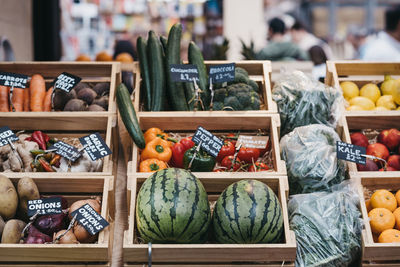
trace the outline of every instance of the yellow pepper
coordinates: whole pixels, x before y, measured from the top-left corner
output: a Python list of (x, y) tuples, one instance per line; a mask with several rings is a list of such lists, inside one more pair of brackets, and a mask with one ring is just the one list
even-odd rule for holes
[(142, 172), (154, 172), (167, 168), (167, 166), (165, 162), (154, 158), (150, 159), (148, 159), (141, 162), (139, 166), (139, 171)]
[(169, 145), (169, 142), (160, 138), (156, 138), (146, 144), (146, 146), (142, 152), (141, 155), (141, 160), (151, 159), (153, 158), (166, 162), (168, 162), (172, 156), (172, 151)]
[[(144, 134), (145, 143), (147, 144), (148, 143), (156, 138), (160, 138), (164, 140), (167, 140), (168, 138), (168, 134), (164, 133), (161, 129), (153, 127), (153, 128), (148, 129)], [(171, 142), (168, 142), (170, 146), (172, 146)]]

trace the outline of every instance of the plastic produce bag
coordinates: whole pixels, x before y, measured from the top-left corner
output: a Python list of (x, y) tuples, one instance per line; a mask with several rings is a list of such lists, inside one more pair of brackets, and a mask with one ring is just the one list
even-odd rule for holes
[(329, 267), (347, 266), (354, 261), (359, 259), (361, 250), (361, 238), (362, 222), (357, 205), (359, 201), (356, 188), (346, 181), (334, 188), (333, 192), (319, 192), (308, 194), (293, 195), (288, 203), (290, 227), (295, 233), (297, 245), (297, 251), (295, 267), (310, 266), (315, 267), (320, 266)]
[(327, 126), (319, 124), (311, 124), (313, 125), (304, 126), (296, 128), (290, 133), (281, 138), (280, 142), (282, 157), (286, 162), (286, 166), (288, 174), (289, 182), (290, 194), (306, 193), (320, 191), (329, 191), (333, 185), (341, 183), (345, 178), (346, 165), (343, 161), (337, 159), (336, 146), (336, 141), (340, 141), (338, 134), (331, 128)]
[(344, 101), (341, 91), (332, 87), (327, 86), (320, 82), (308, 76), (300, 71), (295, 71), (284, 76), (275, 83), (272, 92), (272, 98), (277, 103), (281, 121), (281, 136), (285, 135), (297, 127), (316, 123), (336, 127), (337, 122), (343, 113)]

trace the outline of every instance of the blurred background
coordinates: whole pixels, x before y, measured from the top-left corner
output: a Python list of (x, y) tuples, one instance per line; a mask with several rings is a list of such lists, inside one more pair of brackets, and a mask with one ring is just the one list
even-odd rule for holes
[[(182, 57), (187, 54), (184, 50), (190, 40), (194, 40), (203, 51), (205, 59), (220, 59), (235, 60), (260, 58), (261, 50), (274, 40), (268, 26), (272, 19), (277, 18), (284, 22), (285, 30), (281, 40), (294, 43), (308, 54), (307, 60), (313, 60), (309, 50), (313, 45), (317, 44), (322, 47), (328, 59), (356, 59), (362, 57), (362, 45), (377, 36), (375, 35), (385, 27), (385, 10), (400, 2), (400, 0), (215, 0), (40, 0), (2, 0), (0, 12), (1, 60), (13, 59), (18, 60), (74, 60), (79, 57), (88, 60), (110, 60), (118, 49), (128, 50), (135, 60), (135, 45), (137, 36), (147, 36), (148, 30), (153, 30), (158, 34), (167, 35), (169, 29), (175, 22), (181, 22), (184, 30), (182, 46)], [(120, 43), (120, 49), (116, 45), (118, 41), (127, 41)]]

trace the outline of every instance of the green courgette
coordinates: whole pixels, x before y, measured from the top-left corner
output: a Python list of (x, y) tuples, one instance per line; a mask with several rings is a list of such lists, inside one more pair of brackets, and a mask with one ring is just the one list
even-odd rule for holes
[(165, 97), (165, 77), (163, 55), (163, 50), (161, 44), (154, 31), (149, 31), (148, 42), (147, 46), (148, 54), (149, 71), (150, 75), (150, 81), (152, 97), (151, 103), (152, 105), (151, 111), (162, 111)]
[(143, 90), (141, 91), (145, 94), (143, 98), (145, 103), (145, 109), (149, 111), (150, 109), (151, 111), (151, 96), (152, 98), (150, 83), (150, 78), (148, 61), (147, 56), (147, 44), (145, 40), (141, 37), (137, 37), (137, 49), (138, 53), (139, 63), (141, 74)]
[(129, 134), (134, 142), (139, 148), (144, 149), (145, 147), (145, 140), (141, 129), (138, 122), (135, 110), (132, 103), (129, 92), (125, 85), (122, 83), (117, 87), (116, 96), (116, 100), (119, 112), (122, 120)]
[(164, 53), (165, 55), (167, 48), (167, 38), (164, 36), (160, 36), (160, 42), (161, 42)]
[(171, 64), (181, 64), (180, 53), (180, 44), (182, 32), (182, 25), (179, 23), (172, 25), (168, 37), (166, 53), (166, 68), (165, 68), (167, 79), (167, 89), (169, 101), (171, 106), (173, 110), (178, 111), (188, 111), (188, 106), (186, 101), (185, 94), (183, 84), (172, 81), (169, 68)]
[(197, 45), (192, 41), (189, 44), (189, 48), (188, 55), (189, 63), (197, 66), (199, 74), (199, 80), (198, 85), (202, 92), (200, 95), (204, 106), (205, 110), (208, 110), (209, 108), (210, 103), (211, 99), (211, 93), (208, 87), (207, 86), (208, 82), (207, 71), (206, 67), (204, 63), (204, 59), (201, 51)]

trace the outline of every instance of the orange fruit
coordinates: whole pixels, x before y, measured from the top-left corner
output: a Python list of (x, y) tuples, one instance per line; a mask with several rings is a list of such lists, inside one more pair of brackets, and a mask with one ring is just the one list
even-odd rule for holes
[(91, 61), (91, 59), (88, 55), (84, 54), (80, 54), (75, 60), (76, 61)]
[(365, 202), (366, 207), (368, 213), (369, 212), (372, 210), (371, 202), (372, 201), (368, 200), (366, 201)]
[(381, 190), (376, 190), (371, 197), (371, 207), (374, 208), (385, 208), (391, 211), (392, 213), (397, 207), (397, 202), (395, 197), (390, 191), (383, 189), (379, 189)]
[(396, 223), (396, 227), (395, 228), (399, 230), (400, 230), (400, 207), (396, 209), (393, 213), (393, 214), (395, 218)]
[(370, 223), (371, 229), (373, 233), (378, 233), (378, 234), (384, 231), (384, 230), (391, 229), (394, 227), (395, 223), (395, 217), (391, 211), (385, 208), (373, 208), (368, 214), (368, 215), (370, 219)]
[(107, 52), (103, 51), (101, 52), (99, 52), (96, 56), (96, 61), (111, 61), (113, 60), (111, 54), (110, 56)]
[(380, 234), (378, 241), (380, 243), (389, 243), (400, 242), (400, 231), (395, 229), (388, 229), (384, 231)]
[(397, 201), (398, 206), (400, 206), (400, 190), (398, 190), (395, 195), (395, 197)]
[(126, 63), (132, 63), (134, 61), (132, 57), (129, 53), (125, 52), (118, 54), (115, 60), (118, 61)]

